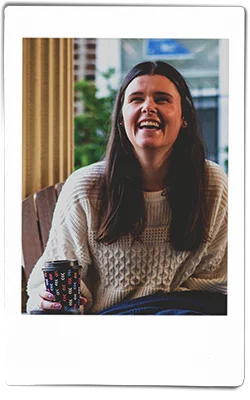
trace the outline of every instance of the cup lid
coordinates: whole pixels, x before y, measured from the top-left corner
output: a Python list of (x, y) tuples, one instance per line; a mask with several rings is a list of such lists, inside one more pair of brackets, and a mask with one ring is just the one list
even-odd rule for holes
[(44, 270), (50, 270), (63, 269), (74, 268), (78, 268), (76, 269), (83, 268), (78, 264), (78, 260), (74, 259), (72, 260), (50, 260), (46, 262), (45, 263), (43, 268), (41, 269)]

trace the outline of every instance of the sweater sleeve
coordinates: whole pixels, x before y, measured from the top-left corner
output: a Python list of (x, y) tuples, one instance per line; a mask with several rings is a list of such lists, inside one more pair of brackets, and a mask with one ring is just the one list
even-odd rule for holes
[(40, 299), (39, 294), (40, 290), (45, 288), (44, 279), (42, 271), (45, 262), (49, 260), (77, 259), (82, 268), (81, 271), (81, 295), (88, 299), (88, 308), (92, 306), (92, 296), (87, 284), (87, 275), (88, 267), (91, 263), (90, 253), (88, 249), (87, 228), (86, 215), (84, 209), (84, 197), (75, 181), (75, 174), (73, 173), (65, 183), (62, 190), (55, 207), (49, 238), (43, 254), (34, 267), (30, 275), (27, 286), (28, 299), (26, 308), (28, 314), (32, 310), (39, 308)]
[(182, 286), (190, 290), (200, 290), (220, 292), (227, 295), (227, 255), (228, 233), (227, 229), (228, 213), (227, 200), (228, 196), (227, 187), (227, 176), (217, 165), (212, 173), (211, 172), (208, 191), (208, 197), (210, 216), (209, 240), (200, 261), (193, 274), (184, 282)]

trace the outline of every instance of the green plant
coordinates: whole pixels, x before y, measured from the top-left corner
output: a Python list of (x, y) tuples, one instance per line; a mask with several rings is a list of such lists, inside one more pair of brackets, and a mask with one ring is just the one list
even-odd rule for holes
[[(226, 173), (228, 174), (228, 158), (224, 161), (224, 165)], [(225, 149), (224, 149), (227, 154), (228, 154), (228, 146), (226, 146)]]
[(104, 154), (107, 141), (110, 132), (111, 122), (111, 116), (114, 102), (117, 91), (113, 89), (110, 83), (110, 79), (115, 72), (113, 67), (101, 75), (106, 79), (106, 85), (108, 92), (107, 96), (99, 97), (98, 94), (98, 90), (94, 82), (84, 79), (75, 83), (75, 91), (78, 99), (83, 102), (83, 113), (75, 116), (74, 120), (75, 152), (75, 169), (91, 164), (100, 160)]

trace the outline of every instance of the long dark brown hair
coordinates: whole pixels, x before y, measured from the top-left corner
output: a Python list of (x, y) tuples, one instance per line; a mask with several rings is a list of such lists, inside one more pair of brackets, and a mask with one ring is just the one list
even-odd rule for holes
[(201, 135), (199, 131), (194, 103), (188, 87), (184, 79), (176, 69), (166, 62), (159, 61), (155, 62), (144, 62), (137, 65), (129, 72), (123, 81), (116, 98), (112, 119), (112, 127), (106, 153), (106, 168), (104, 177), (101, 183), (100, 195), (99, 228), (97, 242), (111, 244), (118, 240), (121, 236), (130, 233), (135, 240), (139, 240), (145, 226), (146, 222), (141, 170), (140, 165), (134, 154), (133, 148), (126, 134), (124, 127), (121, 123), (122, 119), (122, 109), (125, 91), (130, 82), (137, 77), (143, 75), (162, 75), (174, 83), (181, 97), (182, 116), (187, 123), (187, 128), (181, 128), (178, 136), (174, 144), (167, 173), (168, 199), (171, 211), (170, 237), (173, 247), (177, 250), (195, 250), (207, 239), (206, 230), (206, 209), (205, 192), (206, 182), (205, 159), (205, 149)]

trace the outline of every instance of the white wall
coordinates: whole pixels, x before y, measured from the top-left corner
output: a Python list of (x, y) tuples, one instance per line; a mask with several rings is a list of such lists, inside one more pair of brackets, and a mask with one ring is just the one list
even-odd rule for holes
[(108, 68), (115, 68), (116, 73), (115, 74), (110, 81), (111, 85), (116, 88), (119, 86), (120, 80), (121, 62), (120, 39), (97, 39), (96, 58), (96, 84), (99, 91), (99, 95), (102, 96), (106, 95), (107, 91), (106, 90), (105, 80), (100, 74), (100, 72), (106, 72)]

